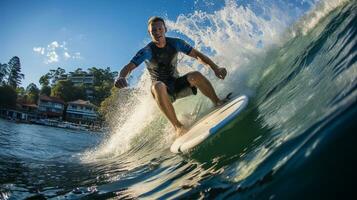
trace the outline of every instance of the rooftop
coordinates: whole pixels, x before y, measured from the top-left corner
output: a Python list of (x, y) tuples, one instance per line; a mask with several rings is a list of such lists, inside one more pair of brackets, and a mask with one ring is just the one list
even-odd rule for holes
[(46, 101), (59, 103), (64, 104), (66, 103), (60, 98), (56, 97), (50, 97), (46, 95), (40, 95), (39, 99), (42, 100)]
[(89, 102), (91, 101), (87, 101), (79, 99), (74, 101), (68, 102), (68, 104), (79, 105), (83, 105), (90, 106), (94, 107), (95, 106), (91, 103)]

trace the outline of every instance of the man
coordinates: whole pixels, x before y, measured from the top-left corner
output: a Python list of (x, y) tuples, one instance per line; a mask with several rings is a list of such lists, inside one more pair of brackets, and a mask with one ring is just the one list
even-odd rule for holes
[(218, 66), (209, 58), (182, 40), (177, 38), (170, 38), (165, 36), (167, 29), (164, 20), (159, 17), (151, 17), (148, 22), (148, 31), (152, 40), (149, 44), (139, 51), (129, 63), (123, 67), (115, 81), (115, 86), (122, 89), (128, 85), (126, 78), (128, 74), (145, 61), (148, 70), (152, 80), (152, 84), (151, 91), (153, 96), (159, 107), (174, 127), (177, 136), (183, 135), (187, 130), (182, 123), (178, 120), (172, 103), (177, 99), (193, 94), (197, 94), (197, 88), (214, 103), (215, 106), (223, 104), (223, 100), (218, 98), (209, 80), (197, 71), (190, 72), (183, 76), (179, 77), (177, 70), (177, 55), (179, 51), (200, 61), (205, 65), (209, 65), (219, 79), (224, 79), (227, 73), (226, 69)]

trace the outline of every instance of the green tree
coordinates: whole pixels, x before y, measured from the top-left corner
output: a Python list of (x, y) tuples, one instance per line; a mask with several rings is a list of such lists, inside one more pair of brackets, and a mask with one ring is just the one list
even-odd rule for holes
[(47, 85), (48, 86), (45, 85), (41, 87), (40, 93), (41, 95), (45, 95), (50, 96), (51, 94), (51, 87)]
[(30, 83), (27, 87), (26, 89), (27, 101), (29, 103), (36, 103), (39, 97), (39, 94), (40, 92), (38, 88), (34, 83)]
[(82, 68), (77, 68), (74, 72), (70, 72), (70, 75), (73, 75), (71, 76), (76, 75), (86, 75), (87, 73), (87, 72), (82, 70)]
[(48, 73), (40, 77), (39, 82), (41, 86), (40, 94), (43, 95), (45, 95), (50, 96), (51, 92), (51, 87), (49, 86), (50, 80), (50, 73)]
[(14, 107), (16, 105), (17, 93), (14, 88), (8, 85), (4, 85), (0, 86), (0, 107)]
[(81, 99), (83, 100), (87, 100), (87, 96), (86, 91), (87, 87), (84, 85), (82, 84), (78, 86), (74, 86), (74, 93), (72, 101), (73, 100)]
[(25, 95), (26, 95), (26, 91), (25, 91), (24, 87), (17, 87), (15, 90), (18, 96), (21, 97)]
[(103, 81), (108, 82), (114, 83), (113, 82), (114, 80), (117, 75), (117, 73), (115, 72), (111, 72), (110, 68), (108, 66), (105, 70), (96, 68), (97, 67), (93, 67), (88, 69), (89, 73), (93, 75), (94, 77), (94, 86), (99, 86), (101, 85)]
[(26, 91), (24, 87), (17, 87), (15, 90), (17, 94), (17, 101), (23, 103), (27, 103), (27, 95)]
[(8, 68), (7, 64), (1, 64), (0, 62), (0, 85), (6, 84), (5, 83), (5, 79), (8, 73)]
[(47, 75), (49, 79), (47, 80), (51, 80), (51, 82), (53, 85), (57, 83), (57, 81), (63, 79), (61, 78), (66, 77), (66, 73), (64, 69), (59, 67), (55, 70), (50, 70), (50, 72), (45, 75)]
[(94, 95), (93, 103), (97, 105), (101, 105), (100, 104), (105, 98), (109, 97), (111, 93), (111, 89), (113, 88), (113, 84), (107, 82), (103, 82), (102, 85), (94, 87)]
[(118, 74), (115, 72), (111, 72), (110, 68), (108, 66), (105, 70), (99, 68), (93, 67), (88, 69), (90, 75), (91, 73), (94, 77), (94, 88), (93, 86), (94, 93), (93, 97), (94, 95), (93, 103), (99, 106), (101, 102), (111, 94), (110, 92), (113, 87), (113, 83), (115, 78)]
[(86, 95), (84, 87), (78, 87), (74, 86), (72, 82), (69, 80), (60, 80), (52, 87), (51, 92), (51, 96), (59, 97), (60, 98), (67, 102), (79, 99), (83, 99), (86, 100)]
[(8, 74), (8, 85), (12, 86), (10, 87), (16, 88), (19, 84), (20, 86), (21, 81), (24, 77), (24, 74), (21, 73), (21, 67), (20, 60), (17, 56), (13, 56), (15, 57), (11, 58), (8, 64), (9, 73)]
[(49, 84), (50, 78), (50, 74), (48, 73), (40, 77), (39, 82), (41, 85), (42, 86), (48, 86)]

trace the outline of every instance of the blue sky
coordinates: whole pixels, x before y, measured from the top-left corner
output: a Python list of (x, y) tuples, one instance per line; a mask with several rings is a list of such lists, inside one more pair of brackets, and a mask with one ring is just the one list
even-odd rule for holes
[(193, 12), (195, 6), (194, 1), (170, 0), (125, 0), (121, 1), (107, 0), (103, 1), (87, 0), (39, 0), (32, 0), (28, 1), (20, 0), (0, 0), (0, 7), (0, 63), (7, 63), (13, 55), (21, 58), (22, 72), (26, 75), (21, 84), (25, 87), (32, 82), (39, 85), (38, 80), (40, 76), (57, 67), (62, 67), (68, 72), (80, 67), (84, 69), (94, 66), (104, 68), (109, 66), (113, 70), (118, 70), (129, 61), (136, 51), (140, 49), (148, 38), (146, 22), (150, 16), (157, 15), (173, 20), (180, 14), (187, 14)]

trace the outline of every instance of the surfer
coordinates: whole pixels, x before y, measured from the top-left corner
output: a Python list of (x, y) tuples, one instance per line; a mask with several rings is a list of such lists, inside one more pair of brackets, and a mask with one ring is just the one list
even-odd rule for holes
[(120, 89), (128, 86), (126, 78), (131, 72), (143, 62), (145, 62), (152, 81), (151, 92), (159, 107), (174, 127), (177, 136), (180, 136), (187, 132), (187, 128), (178, 120), (173, 106), (172, 104), (176, 99), (185, 97), (193, 94), (197, 95), (197, 88), (212, 101), (215, 106), (223, 105), (223, 100), (219, 99), (209, 80), (199, 72), (197, 71), (190, 72), (182, 76), (179, 76), (177, 70), (177, 59), (178, 51), (196, 59), (202, 63), (211, 67), (217, 77), (221, 79), (225, 78), (227, 73), (226, 69), (215, 64), (212, 60), (202, 53), (192, 47), (183, 40), (178, 38), (165, 37), (167, 30), (164, 20), (160, 17), (150, 17), (148, 24), (148, 32), (152, 40), (150, 43), (140, 50), (137, 53), (128, 64), (123, 67), (115, 81), (115, 86)]

